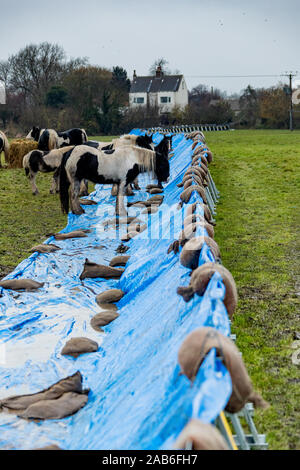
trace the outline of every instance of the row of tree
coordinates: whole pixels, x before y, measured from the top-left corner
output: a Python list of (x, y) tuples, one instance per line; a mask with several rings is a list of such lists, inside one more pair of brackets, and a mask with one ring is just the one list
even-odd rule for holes
[[(128, 107), (130, 83), (126, 70), (120, 66), (116, 66), (111, 69), (90, 65), (86, 57), (67, 60), (63, 47), (45, 42), (40, 44), (27, 46), (5, 61), (0, 62), (0, 78), (5, 84), (8, 104), (0, 106), (1, 127), (9, 131), (10, 135), (23, 134), (34, 125), (62, 130), (73, 127), (84, 127), (89, 135), (118, 134), (127, 132), (134, 127), (150, 127), (165, 124), (220, 123), (232, 123), (237, 127), (288, 127), (290, 97), (283, 85), (267, 89), (255, 89), (249, 86), (235, 102), (239, 105), (237, 110), (232, 109), (233, 100), (227, 98), (225, 93), (218, 90), (209, 90), (205, 85), (198, 85), (189, 92), (189, 103), (184, 110), (175, 108), (171, 114), (162, 116), (156, 108), (147, 108), (132, 109)], [(169, 72), (166, 59), (158, 59), (149, 69), (149, 74), (155, 74), (156, 66), (160, 65), (165, 73)], [(300, 127), (300, 120), (296, 119), (296, 124)]]

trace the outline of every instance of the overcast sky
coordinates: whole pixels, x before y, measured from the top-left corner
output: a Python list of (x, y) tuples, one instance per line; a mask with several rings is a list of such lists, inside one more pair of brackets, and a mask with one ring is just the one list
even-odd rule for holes
[[(200, 83), (216, 87), (231, 93), (238, 92), (249, 84), (256, 87), (276, 85), (282, 79), (279, 75), (287, 71), (300, 71), (300, 33), (299, 22), (300, 0), (146, 0), (38, 0), (27, 0), (23, 2), (14, 0), (0, 0), (0, 60), (4, 60), (28, 44), (46, 41), (62, 45), (68, 57), (87, 56), (91, 64), (110, 68), (116, 65), (124, 67), (130, 79), (135, 68), (138, 75), (147, 75), (150, 65), (158, 58), (163, 57), (168, 60), (170, 69), (179, 71), (184, 74), (189, 89)], [(201, 78), (216, 75), (276, 75), (276, 77), (214, 78)]]

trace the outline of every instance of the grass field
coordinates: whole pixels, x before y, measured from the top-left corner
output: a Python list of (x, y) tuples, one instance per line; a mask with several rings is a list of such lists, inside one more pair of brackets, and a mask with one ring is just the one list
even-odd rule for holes
[[(228, 131), (226, 132), (206, 133), (208, 144), (214, 155), (214, 162), (209, 167), (221, 195), (217, 210), (216, 240), (220, 246), (223, 264), (230, 270), (236, 281), (239, 294), (239, 302), (231, 331), (237, 335), (237, 344), (241, 351), (254, 385), (272, 405), (267, 411), (255, 411), (255, 422), (259, 432), (267, 434), (270, 449), (300, 449), (300, 382), (299, 365), (292, 364), (293, 342), (300, 336), (299, 310), (300, 304), (299, 253), (300, 199), (300, 132), (276, 131)], [(28, 248), (46, 239), (48, 233), (62, 229), (66, 224), (67, 217), (61, 214), (58, 196), (49, 195), (51, 176), (38, 174), (39, 197), (32, 197), (30, 186), (22, 170), (0, 170), (0, 278), (11, 271), (21, 260), (28, 256)], [(99, 140), (111, 140), (102, 136)]]

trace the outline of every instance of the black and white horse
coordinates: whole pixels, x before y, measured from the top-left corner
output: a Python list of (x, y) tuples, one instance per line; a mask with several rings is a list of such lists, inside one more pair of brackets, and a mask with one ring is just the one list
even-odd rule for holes
[(37, 127), (33, 127), (26, 137), (28, 139), (33, 139), (38, 142), (38, 149), (41, 150), (46, 151), (67, 146), (81, 145), (87, 142), (87, 135), (84, 129), (75, 128), (67, 130), (68, 131), (58, 132), (53, 129), (41, 129)]
[[(169, 139), (165, 138), (155, 147), (154, 151), (134, 145), (114, 148), (114, 150), (102, 151), (84, 145), (76, 147), (64, 156), (62, 162), (60, 172), (60, 199), (63, 212), (68, 213), (70, 204), (73, 213), (79, 215), (85, 213), (78, 200), (80, 183), (84, 178), (96, 184), (118, 184), (118, 191), (116, 205), (116, 214), (127, 214), (124, 202), (124, 189), (129, 184), (141, 173), (145, 172), (154, 173), (158, 181), (161, 183), (168, 180), (169, 174), (169, 162), (168, 158), (169, 146)], [(69, 189), (71, 185), (71, 193), (69, 196)]]
[(2, 166), (1, 163), (1, 153), (4, 152), (6, 162), (8, 162), (9, 151), (10, 147), (8, 140), (4, 132), (0, 131), (0, 167)]
[(34, 195), (38, 195), (38, 189), (36, 185), (36, 176), (39, 171), (45, 173), (54, 172), (50, 193), (59, 192), (59, 168), (62, 161), (63, 155), (75, 147), (73, 146), (69, 146), (61, 149), (54, 149), (50, 151), (34, 150), (27, 153), (23, 158), (23, 166), (26, 175), (29, 179), (31, 183), (32, 188), (32, 192)]
[[(100, 150), (105, 151), (112, 154), (117, 147), (122, 147), (128, 145), (136, 145), (140, 147), (149, 149), (154, 151), (154, 145), (152, 140), (152, 136), (139, 136), (131, 134), (125, 134), (117, 138), (114, 139), (110, 142), (101, 142), (89, 141), (85, 144)], [(126, 186), (126, 195), (133, 195), (132, 184), (133, 184), (134, 188), (138, 190), (140, 189), (138, 182), (138, 176), (133, 182)], [(116, 196), (118, 192), (118, 188), (116, 184), (113, 184), (111, 192), (112, 196)]]

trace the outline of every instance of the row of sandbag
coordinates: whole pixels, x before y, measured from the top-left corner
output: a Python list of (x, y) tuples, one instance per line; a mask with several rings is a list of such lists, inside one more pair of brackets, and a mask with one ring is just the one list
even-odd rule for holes
[[(214, 238), (214, 222), (206, 200), (205, 189), (208, 184), (208, 165), (212, 160), (212, 154), (206, 145), (204, 135), (200, 131), (191, 133), (187, 137), (193, 140), (193, 152), (191, 165), (185, 173), (181, 183), (177, 186), (183, 188), (180, 198), (179, 208), (186, 204), (182, 230), (179, 236), (170, 246), (168, 252), (180, 253), (179, 260), (182, 265), (191, 270), (190, 285), (178, 287), (177, 292), (187, 303), (196, 295), (202, 297), (212, 277), (217, 273), (225, 286), (225, 296), (223, 301), (230, 319), (232, 319), (237, 303), (237, 291), (234, 279), (231, 274), (221, 263), (221, 255), (219, 247)], [(266, 407), (267, 404), (258, 393), (254, 392), (252, 384), (238, 349), (232, 340), (211, 327), (202, 327), (194, 330), (185, 338), (178, 352), (178, 359), (182, 372), (193, 382), (203, 361), (211, 349), (215, 348), (218, 356), (223, 362), (231, 376), (232, 386), (232, 392), (225, 409), (231, 413), (239, 413), (247, 402), (251, 402), (257, 407)], [(192, 448), (196, 450), (208, 449), (213, 450), (222, 450), (228, 448), (227, 444), (222, 436), (214, 426), (193, 418), (185, 427), (175, 443), (175, 448)], [(206, 243), (215, 261), (207, 262), (199, 266), (200, 253)]]

